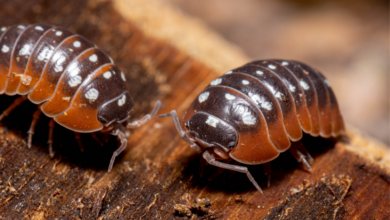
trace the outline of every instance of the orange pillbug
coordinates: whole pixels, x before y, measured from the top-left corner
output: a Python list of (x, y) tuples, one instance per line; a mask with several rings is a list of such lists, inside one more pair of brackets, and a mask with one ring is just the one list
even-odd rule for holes
[(202, 156), (210, 164), (221, 168), (244, 173), (258, 190), (262, 192), (259, 186), (245, 166), (233, 165), (222, 161), (228, 161), (232, 159), (240, 163), (250, 165), (264, 164), (269, 183), (270, 162), (278, 157), (280, 153), (289, 149), (295, 158), (304, 165), (307, 170), (311, 171), (310, 165), (312, 158), (299, 141), (302, 137), (302, 131), (313, 136), (320, 136), (326, 138), (339, 136), (344, 134), (344, 123), (340, 113), (337, 101), (329, 83), (321, 73), (302, 63), (294, 61), (278, 60), (262, 60), (249, 63), (243, 66), (227, 72), (222, 76), (212, 81), (191, 105), (186, 112), (184, 119), (186, 131), (182, 129), (175, 110), (159, 117), (172, 116), (177, 129), (181, 136), (191, 147), (199, 152), (203, 152)]
[[(127, 139), (121, 130), (114, 128), (115, 124), (127, 122), (134, 104), (128, 89), (125, 76), (113, 62), (109, 56), (83, 37), (64, 28), (41, 24), (33, 24), (31, 25), (18, 25), (0, 28), (0, 94), (13, 95), (20, 95), (0, 116), (0, 120), (9, 115), (12, 110), (27, 99), (38, 106), (38, 110), (34, 113), (32, 122), (29, 130), (28, 147), (31, 147), (32, 136), (39, 117), (42, 112), (51, 119), (49, 124), (50, 128), (48, 140), (50, 155), (53, 156), (52, 144), (54, 127), (55, 123), (75, 132), (76, 137), (79, 141), (79, 133), (89, 133), (93, 134), (98, 131), (120, 137), (121, 145), (113, 154), (109, 165), (108, 172), (112, 169), (115, 159), (125, 148), (127, 144)], [(138, 120), (127, 123), (126, 128), (132, 128), (137, 127), (149, 121), (156, 113), (162, 104), (157, 101), (153, 111)]]

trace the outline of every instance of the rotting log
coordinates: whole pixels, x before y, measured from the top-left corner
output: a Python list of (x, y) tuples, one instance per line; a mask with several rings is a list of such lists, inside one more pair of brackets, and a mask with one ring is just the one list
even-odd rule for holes
[[(31, 151), (26, 148), (26, 134), (35, 106), (30, 103), (25, 103), (1, 123), (0, 146), (0, 219), (226, 219), (390, 219), (390, 154), (387, 147), (361, 134), (348, 126), (348, 142), (305, 137), (303, 142), (314, 157), (313, 170), (311, 174), (302, 170), (289, 153), (285, 153), (271, 163), (273, 168), (271, 187), (267, 188), (262, 165), (250, 167), (251, 172), (264, 190), (264, 194), (258, 193), (243, 174), (226, 172), (209, 181), (215, 169), (208, 167), (205, 177), (199, 177), (198, 170), (200, 156), (190, 149), (177, 133), (171, 119), (154, 119), (144, 126), (131, 132), (127, 149), (118, 159), (112, 172), (107, 173), (107, 166), (112, 153), (119, 143), (113, 138), (103, 147), (94, 142), (90, 136), (83, 135), (85, 153), (80, 152), (71, 132), (57, 126), (55, 132), (55, 158), (49, 158), (46, 142), (48, 118), (39, 121)], [(247, 59), (241, 52), (216, 36), (210, 31), (166, 6), (153, 1), (64, 1), (16, 0), (12, 1), (0, 1), (0, 26), (24, 23), (48, 23), (66, 27), (86, 37), (109, 53), (126, 75), (136, 104), (132, 117), (139, 117), (149, 111), (154, 100), (161, 99), (167, 107), (160, 112), (176, 109), (181, 117), (186, 108), (203, 88), (214, 78), (229, 69), (244, 63)], [(0, 111), (15, 98), (2, 95)], [(205, 204), (194, 199), (207, 199)]]

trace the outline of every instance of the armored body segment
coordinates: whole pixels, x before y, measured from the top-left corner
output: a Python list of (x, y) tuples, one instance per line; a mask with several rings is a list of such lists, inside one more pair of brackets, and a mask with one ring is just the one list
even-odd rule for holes
[(41, 77), (43, 73), (44, 68), (51, 58), (55, 50), (60, 43), (65, 39), (70, 36), (75, 34), (64, 28), (54, 27), (49, 30), (44, 33), (44, 34), (35, 45), (34, 50), (29, 61), (24, 77), (28, 77), (31, 78), (31, 82), (27, 84), (20, 83), (18, 89), (18, 94), (26, 94), (30, 92), (34, 88)]
[(211, 82), (210, 86), (217, 85), (229, 87), (233, 88), (237, 90), (246, 95), (259, 110), (263, 114), (268, 130), (270, 138), (275, 147), (280, 151), (284, 151), (288, 149), (290, 145), (290, 142), (286, 133), (283, 122), (283, 118), (278, 101), (276, 99), (270, 91), (257, 79), (252, 76), (246, 74), (238, 73), (232, 73), (230, 74), (224, 75)]
[[(81, 132), (91, 132), (102, 128), (103, 124), (99, 118), (98, 113), (102, 106), (115, 102), (116, 105), (109, 109), (113, 115), (114, 113), (116, 118), (123, 117), (119, 119), (127, 119), (133, 104), (131, 97), (127, 94), (125, 99), (122, 98), (124, 93), (128, 93), (127, 90), (126, 85), (122, 79), (120, 70), (114, 64), (106, 64), (94, 72), (92, 76), (87, 78), (77, 92), (69, 108), (64, 112), (54, 118), (56, 122), (67, 128)], [(118, 114), (119, 111), (125, 112), (128, 115)], [(118, 104), (118, 99), (121, 100)]]
[[(266, 123), (262, 114), (247, 96), (232, 88), (221, 86), (213, 86), (205, 89), (192, 104), (189, 108), (184, 118), (186, 122), (198, 111), (206, 112), (222, 120), (231, 125), (235, 128), (239, 135), (237, 146), (233, 148), (229, 155), (234, 159), (240, 162), (248, 164), (262, 164), (275, 158), (279, 155), (279, 151), (274, 146), (270, 140)], [(213, 127), (213, 123), (209, 121), (208, 125)]]
[(245, 66), (232, 70), (232, 72), (242, 73), (250, 75), (255, 77), (269, 89), (273, 94), (277, 100), (281, 108), (283, 116), (284, 125), (286, 129), (288, 136), (293, 140), (299, 140), (302, 136), (302, 134), (296, 113), (295, 106), (291, 95), (286, 87), (279, 77), (275, 75), (272, 71), (267, 68), (261, 66), (249, 65), (245, 65)]
[[(77, 90), (89, 76), (91, 74), (100, 67), (105, 64), (111, 63), (109, 57), (100, 50), (96, 48), (92, 48), (84, 52), (77, 58), (71, 63), (62, 75), (53, 95), (48, 102), (44, 103), (41, 107), (42, 112), (51, 117), (59, 114), (65, 111), (70, 105), (69, 100), (72, 100)], [(90, 98), (91, 102), (95, 100), (96, 92), (94, 93), (90, 93)]]
[(302, 129), (303, 130), (308, 133), (311, 131), (311, 122), (309, 113), (307, 108), (304, 94), (298, 80), (290, 70), (288, 69), (289, 61), (275, 60), (270, 60), (265, 62), (263, 61), (255, 61), (248, 64), (249, 65), (254, 65), (266, 67), (270, 66), (274, 68), (273, 73), (277, 75), (283, 82), (288, 89), (294, 101), (295, 106), (298, 119)]
[(83, 37), (75, 35), (64, 40), (57, 48), (43, 71), (42, 75), (35, 87), (28, 96), (31, 101), (37, 104), (43, 102), (47, 100), (53, 95), (60, 78), (71, 62), (83, 52), (88, 49), (94, 47), (94, 45)]
[(11, 67), (11, 57), (14, 47), (14, 45), (17, 40), (19, 35), (24, 31), (26, 27), (22, 25), (18, 25), (16, 26), (12, 26), (8, 28), (8, 29), (3, 35), (0, 41), (0, 90), (0, 94), (3, 94), (5, 92), (7, 85)]

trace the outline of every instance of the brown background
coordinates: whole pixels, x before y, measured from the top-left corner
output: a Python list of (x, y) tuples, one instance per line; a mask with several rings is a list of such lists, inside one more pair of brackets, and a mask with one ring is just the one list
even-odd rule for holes
[(303, 61), (322, 71), (330, 80), (340, 104), (345, 120), (352, 125), (379, 139), (389, 145), (389, 15), (389, 8), (388, 1), (338, 0), (325, 1), (303, 0), (248, 0), (244, 1), (226, 0), (199, 0), (195, 1), (175, 0), (168, 0), (171, 4), (186, 13), (197, 18), (219, 33), (229, 41), (235, 44), (253, 59), (261, 59), (274, 58), (291, 59)]

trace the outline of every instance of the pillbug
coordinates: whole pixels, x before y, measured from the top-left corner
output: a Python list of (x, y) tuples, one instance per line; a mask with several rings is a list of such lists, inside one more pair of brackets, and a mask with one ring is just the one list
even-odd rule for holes
[(101, 132), (118, 136), (122, 145), (114, 152), (109, 165), (108, 172), (112, 169), (115, 157), (123, 151), (127, 144), (127, 139), (121, 130), (114, 128), (115, 124), (127, 122), (127, 128), (137, 127), (149, 121), (156, 113), (162, 104), (157, 101), (153, 111), (142, 118), (132, 122), (128, 122), (133, 105), (133, 101), (128, 89), (125, 76), (113, 62), (111, 58), (85, 38), (70, 31), (65, 28), (42, 24), (33, 24), (31, 25), (18, 25), (0, 28), (0, 94), (13, 95), (20, 95), (0, 116), (0, 120), (7, 115), (22, 102), (28, 99), (39, 107), (35, 113), (29, 130), (28, 147), (30, 148), (34, 130), (41, 112), (51, 118), (49, 125), (49, 140), (48, 140), (50, 155), (53, 156), (52, 144), (53, 140), (53, 132), (55, 123), (75, 132), (75, 136), (80, 146), (80, 138), (79, 133), (91, 133), (94, 138), (94, 132)]
[(252, 62), (227, 72), (222, 76), (212, 81), (189, 107), (185, 114), (184, 119), (186, 131), (182, 129), (175, 110), (158, 117), (172, 116), (176, 127), (182, 138), (194, 149), (199, 152), (203, 152), (202, 157), (210, 164), (225, 169), (245, 173), (254, 186), (262, 193), (261, 189), (250, 173), (247, 167), (221, 162), (221, 160), (234, 160), (240, 163), (248, 165), (265, 164), (266, 175), (270, 169), (270, 161), (274, 160), (280, 153), (289, 149), (295, 158), (305, 166), (307, 170), (311, 171), (310, 164), (312, 160), (310, 155), (299, 141), (302, 137), (302, 131), (313, 136), (320, 136), (326, 138), (339, 136), (344, 134), (344, 123), (340, 113), (337, 101), (328, 81), (321, 73), (302, 63), (294, 61), (276, 60), (261, 60)]

